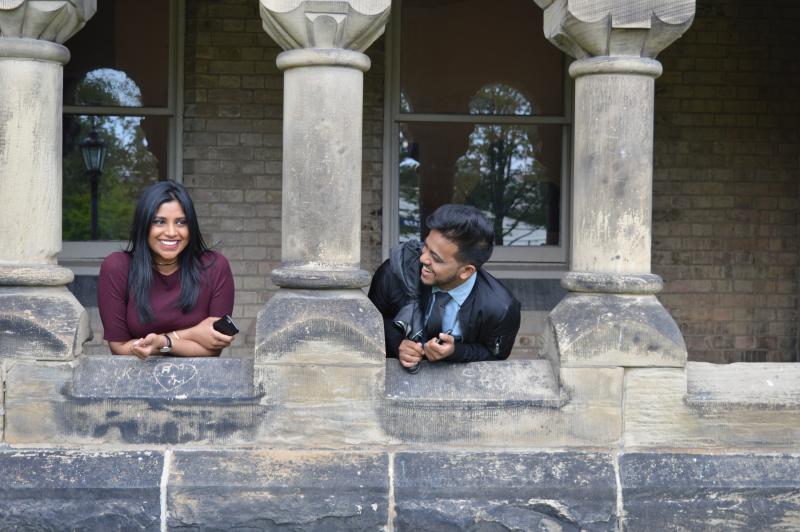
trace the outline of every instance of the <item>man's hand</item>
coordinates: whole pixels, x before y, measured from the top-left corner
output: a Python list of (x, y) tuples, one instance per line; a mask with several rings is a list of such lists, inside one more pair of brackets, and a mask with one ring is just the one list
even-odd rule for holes
[(398, 349), (400, 364), (407, 368), (410, 368), (418, 364), (425, 354), (425, 352), (421, 344), (412, 341), (407, 339), (401, 341)]
[(439, 339), (434, 338), (430, 340), (425, 344), (424, 349), (425, 356), (429, 361), (434, 362), (449, 357), (454, 353), (455, 347), (455, 340), (454, 336), (444, 333), (439, 333)]

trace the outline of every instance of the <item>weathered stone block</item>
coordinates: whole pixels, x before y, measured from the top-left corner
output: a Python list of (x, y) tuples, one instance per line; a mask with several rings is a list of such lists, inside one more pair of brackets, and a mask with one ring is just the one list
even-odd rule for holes
[(402, 452), (395, 455), (394, 466), (396, 515), (394, 523), (394, 530), (613, 530), (617, 529), (615, 473), (612, 456), (596, 453), (487, 452), (473, 453), (451, 451), (447, 452)]
[(410, 375), (403, 371), (394, 359), (387, 362), (386, 396), (383, 420), (387, 433), (400, 441), (412, 443), (424, 442), (505, 447), (556, 447), (582, 445), (611, 446), (619, 440), (621, 428), (621, 398), (623, 370), (619, 368), (565, 368), (562, 376), (563, 394), (558, 389), (548, 360), (538, 360), (474, 363), (465, 365), (449, 364), (424, 364), (419, 374)]
[[(690, 362), (685, 370), (668, 368), (640, 368), (626, 370), (624, 399), (625, 427), (624, 441), (627, 449), (667, 448), (752, 449), (800, 449), (800, 408), (790, 403), (782, 406), (757, 401), (749, 405), (693, 401), (687, 401), (687, 375), (693, 372), (697, 363)], [(719, 377), (724, 380), (726, 374), (724, 370)]]
[(387, 360), (385, 395), (387, 402), (402, 406), (417, 401), (422, 404), (435, 404), (458, 407), (469, 404), (473, 406), (500, 404), (509, 405), (513, 403), (532, 406), (559, 407), (561, 403), (559, 390), (548, 362), (543, 360), (508, 361), (504, 362), (480, 362), (460, 364), (422, 362), (418, 373), (410, 374), (402, 368), (398, 360)]
[(373, 453), (269, 451), (229, 451), (225, 452), (175, 452), (167, 488), (168, 527), (194, 530), (198, 529), (325, 530), (375, 530), (384, 528), (388, 522), (389, 502), (388, 458), (385, 453)]
[(85, 310), (70, 292), (64, 287), (0, 287), (0, 348), (0, 358), (7, 357), (41, 360), (68, 360), (81, 353), (81, 346), (91, 335), (88, 316)]
[(633, 453), (620, 456), (620, 475), (625, 512), (624, 529), (631, 531), (674, 530), (794, 530), (800, 528), (800, 457), (792, 455), (745, 455), (661, 454)]
[(6, 376), (5, 419), (5, 441), (11, 443), (54, 443), (63, 441), (65, 429), (64, 407), (65, 397), (61, 394), (72, 375), (71, 365), (64, 363), (41, 363), (20, 361), (9, 365)]
[(384, 364), (383, 321), (378, 311), (361, 290), (283, 290), (278, 291), (259, 313), (257, 322), (255, 360), (257, 366), (268, 363), (303, 364), (317, 365), (324, 364), (345, 366), (370, 364), (376, 366)]
[(151, 451), (94, 452), (59, 450), (16, 450), (0, 450), (0, 528), (7, 530), (147, 530), (158, 531), (160, 527), (160, 480), (163, 468), (163, 454)]
[[(271, 438), (307, 442), (311, 445), (334, 445), (386, 440), (380, 427), (379, 414), (382, 400), (385, 365), (382, 317), (361, 290), (336, 290), (324, 291), (280, 290), (258, 314), (255, 367), (257, 387), (264, 393), (263, 402), (274, 410), (264, 434)], [(304, 423), (298, 423), (297, 418), (304, 418)]]
[(143, 361), (135, 357), (110, 355), (106, 356), (87, 356), (79, 359), (73, 375), (71, 397), (93, 399), (114, 398), (195, 399), (210, 399), (214, 398), (243, 399), (253, 398), (253, 359), (202, 357), (196, 358), (156, 357)]
[[(260, 426), (266, 422), (271, 414), (269, 409), (253, 401), (232, 399), (181, 400), (153, 399), (145, 400), (116, 399), (98, 400), (73, 398), (63, 404), (64, 434), (58, 441), (82, 443), (180, 444), (197, 442), (224, 445), (234, 445), (256, 441)], [(51, 441), (25, 439), (26, 442)]]
[[(130, 398), (103, 397), (101, 392), (95, 397), (76, 397), (70, 394), (73, 381), (73, 368), (67, 364), (19, 363), (14, 365), (8, 373), (6, 388), (6, 441), (13, 443), (147, 443), (168, 444), (194, 442), (209, 442), (223, 444), (253, 442), (261, 425), (269, 420), (269, 410), (252, 397), (237, 398), (215, 397), (198, 398), (177, 396)], [(164, 360), (158, 359), (153, 361), (154, 367)]]
[(800, 365), (793, 363), (750, 363), (718, 364), (691, 362), (687, 364), (687, 404), (699, 407), (719, 407), (769, 409), (800, 409)]
[(686, 348), (680, 331), (672, 318), (654, 295), (626, 295), (569, 293), (550, 314), (549, 333), (551, 339), (546, 345), (545, 357), (558, 361), (561, 367), (602, 366), (658, 366), (681, 367), (685, 365), (687, 356)]

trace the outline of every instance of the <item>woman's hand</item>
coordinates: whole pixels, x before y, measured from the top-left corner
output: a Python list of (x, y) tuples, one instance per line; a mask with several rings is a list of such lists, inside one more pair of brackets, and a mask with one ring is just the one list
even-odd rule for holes
[(167, 341), (162, 334), (149, 333), (145, 338), (136, 340), (133, 343), (131, 349), (132, 353), (142, 360), (146, 360), (148, 357), (158, 355), (161, 348), (167, 346)]
[(193, 341), (208, 350), (218, 352), (225, 348), (229, 347), (235, 338), (216, 331), (213, 327), (213, 323), (221, 318), (217, 317), (208, 317), (192, 328), (180, 332), (181, 338), (186, 338)]

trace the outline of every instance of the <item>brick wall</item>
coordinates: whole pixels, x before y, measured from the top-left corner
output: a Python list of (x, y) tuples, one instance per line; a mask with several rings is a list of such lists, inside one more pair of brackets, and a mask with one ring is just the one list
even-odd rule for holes
[(794, 1), (782, 0), (773, 2), (716, 0), (700, 0), (697, 7), (697, 18), (688, 33), (660, 56), (665, 73), (657, 82), (655, 142), (653, 271), (663, 277), (667, 285), (660, 297), (677, 321), (685, 337), (691, 359), (717, 362), (794, 360), (797, 352), (798, 256), (798, 179), (800, 175), (800, 43), (795, 36), (800, 25), (800, 8)]
[[(282, 98), (283, 76), (274, 64), (280, 49), (262, 28), (257, 2), (250, 0), (193, 0), (186, 5), (184, 112), (184, 180), (196, 204), (205, 238), (210, 242), (219, 242), (219, 249), (231, 262), (236, 284), (235, 318), (242, 330), (229, 354), (240, 356), (253, 355), (255, 317), (276, 288), (270, 281), (270, 271), (280, 263), (281, 223)], [(365, 269), (374, 270), (380, 258), (380, 216), (382, 160), (383, 47), (381, 40), (369, 50), (374, 66), (365, 78), (365, 141), (364, 152), (362, 234), (363, 245), (362, 262)]]

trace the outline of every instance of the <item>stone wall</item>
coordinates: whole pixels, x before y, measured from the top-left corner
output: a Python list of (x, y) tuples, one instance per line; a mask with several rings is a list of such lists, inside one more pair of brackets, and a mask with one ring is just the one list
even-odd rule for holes
[[(386, 362), (384, 379), (375, 382), (379, 401), (366, 401), (350, 383), (365, 367), (351, 366), (333, 374), (323, 366), (307, 364), (291, 382), (336, 383), (357, 396), (335, 402), (300, 396), (274, 401), (276, 387), (260, 379), (251, 360), (206, 358), (192, 359), (85, 356), (71, 362), (42, 362), (7, 356), (0, 358), (0, 380), (6, 392), (0, 396), (0, 522), (5, 529), (124, 529), (429, 530), (793, 530), (799, 527), (800, 366), (793, 364), (734, 364), (723, 367), (691, 361), (686, 368), (563, 367), (556, 372), (546, 360), (450, 365), (424, 363), (420, 374), (408, 375), (393, 359)], [(316, 421), (322, 411), (330, 423), (323, 433)]]
[(696, 19), (687, 33), (659, 57), (665, 72), (656, 82), (653, 270), (665, 279), (665, 289), (659, 297), (677, 321), (685, 337), (690, 359), (720, 362), (753, 361), (797, 361), (798, 247), (798, 181), (800, 177), (800, 47), (796, 35), (800, 13), (797, 3), (787, 0), (766, 3), (753, 0), (699, 0)]

